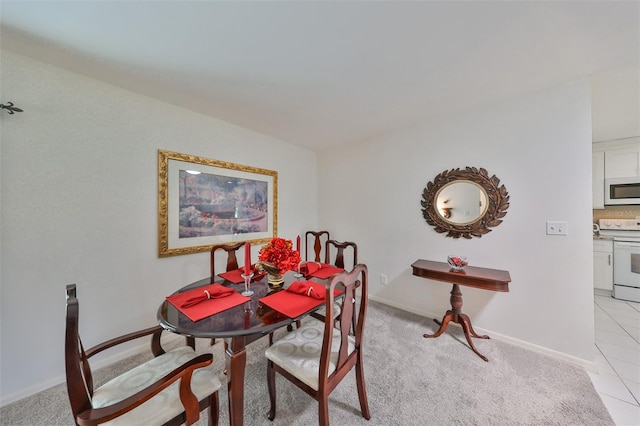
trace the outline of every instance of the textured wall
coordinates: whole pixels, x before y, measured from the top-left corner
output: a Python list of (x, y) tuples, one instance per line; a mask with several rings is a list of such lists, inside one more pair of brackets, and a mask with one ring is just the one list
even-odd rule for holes
[(66, 284), (77, 283), (81, 309), (81, 331), (86, 347), (128, 331), (155, 324), (157, 308), (165, 296), (182, 286), (209, 275), (209, 259), (206, 253), (158, 259), (157, 208), (157, 149), (164, 149), (279, 171), (279, 235), (291, 238), (316, 225), (317, 213), (316, 153), (207, 117), (200, 115), (5, 51), (1, 52), (2, 90), (3, 100), (12, 101), (25, 111), (11, 116), (3, 112), (1, 118), (1, 236), (1, 387), (3, 403), (63, 380), (64, 290)]
[[(323, 152), (319, 155), (320, 223), (336, 231), (340, 238), (359, 242), (360, 260), (369, 265), (373, 297), (408, 310), (440, 318), (449, 306), (450, 285), (413, 277), (409, 265), (418, 258), (445, 261), (448, 254), (468, 255), (470, 265), (509, 270), (512, 280), (509, 294), (463, 288), (464, 310), (469, 314), (475, 327), (517, 342), (578, 359), (592, 361), (594, 354), (591, 206), (591, 101), (588, 80), (537, 92), (502, 104), (448, 119), (394, 132), (355, 146)], [(509, 191), (511, 204), (503, 223), (481, 238), (456, 240), (437, 233), (422, 218), (420, 202), (425, 185), (441, 171), (464, 166), (483, 167), (499, 178)], [(568, 221), (569, 236), (546, 236), (545, 221)], [(388, 274), (389, 285), (379, 285), (379, 274)]]

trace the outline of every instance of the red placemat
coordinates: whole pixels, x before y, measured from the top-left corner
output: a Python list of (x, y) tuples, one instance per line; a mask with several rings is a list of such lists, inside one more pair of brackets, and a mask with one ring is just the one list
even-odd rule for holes
[(233, 283), (240, 283), (244, 282), (244, 278), (242, 278), (243, 269), (237, 269), (235, 270), (234, 270), (218, 274), (220, 277), (224, 279)]
[(166, 297), (167, 301), (176, 307), (177, 309), (194, 322), (236, 306), (250, 300), (250, 297), (243, 296), (237, 292), (225, 297), (207, 300), (190, 307), (181, 307), (189, 299), (201, 295), (206, 290), (213, 292), (216, 288), (216, 286), (225, 288), (219, 284), (213, 284), (207, 286), (201, 287), (181, 293), (176, 294)]
[[(259, 299), (260, 302), (285, 315), (291, 318), (295, 318), (316, 307), (325, 303), (325, 300), (321, 300), (311, 297), (284, 290)], [(312, 286), (317, 294), (326, 294), (326, 287), (322, 284), (306, 280), (305, 284)], [(339, 290), (335, 290), (335, 295), (341, 294)]]
[[(244, 278), (241, 277), (244, 272), (244, 268), (234, 270), (218, 274), (222, 278), (226, 280), (236, 284), (244, 282)], [(253, 265), (251, 271), (254, 275), (252, 278), (252, 282), (262, 278), (264, 275), (264, 273), (258, 273), (253, 270)]]
[(308, 275), (309, 276), (321, 279), (327, 279), (335, 275), (344, 271), (343, 268), (336, 267), (332, 265), (322, 264), (321, 268), (318, 269)]

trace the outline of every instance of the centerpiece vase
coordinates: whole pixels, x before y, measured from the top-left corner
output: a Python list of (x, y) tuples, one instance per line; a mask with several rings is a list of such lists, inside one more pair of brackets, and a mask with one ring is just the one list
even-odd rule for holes
[(281, 288), (285, 280), (278, 267), (273, 264), (269, 262), (264, 261), (260, 261), (256, 263), (255, 267), (257, 271), (265, 271), (268, 275), (268, 284), (270, 288)]
[(279, 273), (275, 274), (268, 274), (268, 284), (270, 288), (279, 288), (283, 285), (284, 281), (284, 277)]

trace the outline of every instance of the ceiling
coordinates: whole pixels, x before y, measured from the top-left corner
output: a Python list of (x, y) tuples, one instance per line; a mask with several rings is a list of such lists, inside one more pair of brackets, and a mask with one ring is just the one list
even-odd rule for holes
[(317, 150), (344, 143), (357, 142), (402, 127), (477, 108), (551, 86), (567, 83), (609, 68), (639, 63), (640, 49), (640, 2), (585, 1), (535, 2), (513, 1), (376, 1), (257, 1), (0, 1), (1, 47), (96, 79), (304, 147)]

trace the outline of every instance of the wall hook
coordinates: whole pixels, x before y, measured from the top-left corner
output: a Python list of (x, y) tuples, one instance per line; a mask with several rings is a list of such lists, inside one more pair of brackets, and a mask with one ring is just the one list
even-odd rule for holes
[(5, 104), (0, 104), (0, 109), (6, 109), (9, 115), (10, 114), (14, 114), (14, 112), (23, 112), (23, 110), (14, 106), (14, 105), (12, 102), (8, 102), (5, 106)]

